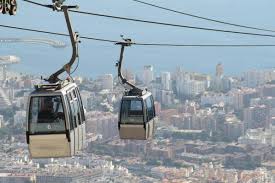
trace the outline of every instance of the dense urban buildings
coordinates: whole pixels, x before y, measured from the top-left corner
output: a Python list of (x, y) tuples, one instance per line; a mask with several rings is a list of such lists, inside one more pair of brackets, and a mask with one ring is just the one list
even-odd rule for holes
[(162, 182), (199, 183), (204, 182), (215, 183), (219, 182), (232, 183), (275, 183), (275, 73), (273, 69), (247, 71), (243, 76), (225, 76), (226, 70), (220, 62), (213, 71), (217, 72), (213, 76), (205, 74), (186, 71), (180, 68), (172, 72), (157, 72), (152, 65), (144, 66), (141, 76), (128, 70), (123, 71), (127, 77), (140, 86), (151, 90), (155, 98), (155, 105), (159, 120), (156, 133), (154, 139), (147, 141), (140, 141), (120, 140), (118, 134), (118, 114), (120, 101), (123, 91), (117, 78), (111, 74), (99, 75), (96, 79), (76, 77), (75, 80), (80, 86), (83, 103), (86, 109), (87, 127), (87, 136), (86, 149), (75, 157), (62, 159), (30, 159), (25, 138), (26, 116), (26, 100), (34, 85), (41, 82), (38, 77), (8, 72), (0, 72), (7, 78), (1, 81), (0, 102), (0, 183), (35, 182), (42, 183), (61, 182), (71, 183), (100, 182)]

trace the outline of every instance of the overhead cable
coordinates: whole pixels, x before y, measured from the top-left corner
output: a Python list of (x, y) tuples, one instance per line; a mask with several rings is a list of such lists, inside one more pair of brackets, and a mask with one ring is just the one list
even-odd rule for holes
[(232, 23), (216, 19), (214, 19), (197, 15), (176, 10), (168, 8), (151, 3), (146, 2), (139, 0), (131, 0), (133, 1), (137, 3), (138, 3), (149, 6), (153, 7), (167, 11), (183, 15), (199, 19), (204, 20), (221, 24), (228, 25), (236, 27), (244, 28), (249, 29), (261, 31), (271, 32), (275, 32), (275, 30), (267, 29), (263, 28), (255, 27), (244, 25)]
[[(153, 46), (172, 47), (275, 47), (275, 44), (182, 44), (162, 43), (147, 43), (135, 42), (131, 44), (133, 45), (140, 46)], [(11, 29), (19, 30), (24, 31), (40, 33), (53, 35), (60, 36), (64, 36), (68, 37), (69, 35), (64, 33), (54, 32), (41, 30), (14, 26), (0, 24), (0, 27)], [(106, 39), (99, 38), (84, 36), (80, 36), (81, 39), (98, 41), (103, 42), (112, 43), (116, 43), (121, 41)]]
[(28, 3), (29, 3), (40, 6), (44, 7), (48, 7), (48, 5), (46, 5), (39, 3), (29, 0), (22, 0), (24, 1)]
[[(65, 36), (69, 37), (69, 35), (64, 33), (53, 32), (41, 30), (36, 29), (26, 28), (15, 26), (6, 25), (0, 24), (0, 27), (12, 29), (21, 30), (31, 32), (33, 32), (47, 34), (61, 36)], [(90, 37), (80, 36), (80, 38), (90, 40), (105, 42), (115, 43), (118, 41), (103, 39)]]
[(118, 16), (109, 15), (96, 13), (90, 12), (81, 11), (75, 10), (68, 10), (71, 12), (88, 15), (102, 17), (114, 19), (116, 19), (128, 21), (144, 23), (151, 24), (166, 26), (172, 27), (176, 27), (183, 28), (200, 30), (209, 31), (219, 32), (235, 34), (248, 35), (254, 36), (269, 37), (275, 37), (275, 35), (269, 34), (264, 34), (248, 32), (237, 31), (231, 30), (220, 29), (201, 27), (193, 26), (177, 24), (161, 22), (148, 20), (131, 18)]
[[(75, 10), (68, 10), (71, 12), (88, 15), (116, 19), (122, 20), (129, 21), (144, 23), (159, 25), (165, 26), (176, 27), (191, 29), (194, 29), (208, 31), (220, 32), (227, 33), (235, 34), (248, 35), (254, 36), (269, 37), (275, 37), (275, 35), (267, 34), (263, 34), (247, 32), (238, 31), (228, 30), (219, 29), (202, 27), (193, 26), (176, 24), (162, 22), (154, 21), (139, 19), (124, 17), (109, 15), (96, 13), (90, 12), (81, 11)], [(25, 1), (29, 3), (30, 3), (44, 7), (48, 7), (49, 6), (39, 3), (29, 0), (23, 0)]]

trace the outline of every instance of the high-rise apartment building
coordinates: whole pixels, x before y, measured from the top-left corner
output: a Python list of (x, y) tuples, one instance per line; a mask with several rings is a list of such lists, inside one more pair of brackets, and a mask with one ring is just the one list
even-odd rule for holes
[(161, 75), (161, 79), (162, 89), (165, 90), (170, 90), (171, 89), (170, 84), (171, 80), (171, 76), (170, 72), (162, 72)]
[(146, 86), (147, 86), (152, 82), (154, 78), (153, 67), (152, 65), (146, 65), (145, 67), (144, 65), (143, 76), (143, 81)]
[(101, 80), (101, 85), (103, 90), (108, 90), (112, 91), (113, 89), (113, 75), (111, 74), (106, 74), (99, 77), (100, 82)]
[(224, 73), (224, 69), (222, 64), (220, 62), (218, 65), (217, 63), (216, 70), (216, 77), (218, 78), (222, 78), (222, 77)]

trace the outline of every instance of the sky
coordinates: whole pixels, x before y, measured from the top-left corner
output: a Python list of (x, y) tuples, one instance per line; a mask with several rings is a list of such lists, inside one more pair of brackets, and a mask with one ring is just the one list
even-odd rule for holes
[[(189, 71), (194, 71), (212, 74), (215, 72), (215, 65), (220, 62), (224, 64), (226, 74), (239, 74), (250, 69), (274, 67), (274, 61), (275, 53), (272, 48), (182, 48), (150, 47), (133, 46), (126, 49), (125, 54), (125, 67), (135, 72), (140, 72), (144, 65), (153, 65), (157, 72), (166, 71), (172, 71), (179, 66)], [(116, 40), (120, 40), (120, 34), (137, 42), (147, 42), (189, 44), (275, 44), (275, 38), (269, 38), (227, 34), (221, 33), (161, 26), (96, 17), (71, 13), (72, 23), (81, 36), (86, 36)], [(234, 23), (271, 29), (275, 30), (274, 15), (275, 0), (191, 0), (151, 0), (147, 2), (177, 10)], [(168, 12), (139, 4), (130, 0), (67, 0), (67, 4), (78, 4), (81, 11), (85, 11), (120, 16), (195, 26), (233, 30), (259, 33), (261, 32), (222, 25)], [(19, 71), (36, 74), (48, 75), (69, 61), (71, 48), (58, 49), (45, 45), (15, 44), (0, 44), (0, 55), (15, 55), (21, 57), (21, 63), (13, 68)], [(79, 68), (75, 74), (91, 77), (106, 73), (116, 73), (115, 64), (119, 56), (120, 48), (111, 43), (103, 43), (94, 41), (82, 40), (80, 47), (80, 63)], [(18, 14), (14, 16), (0, 15), (0, 24), (25, 27), (57, 32), (67, 32), (63, 14), (45, 8), (32, 5), (19, 0)], [(13, 30), (0, 27), (0, 38), (15, 37), (39, 37), (55, 39), (69, 43), (69, 38)], [(39, 2), (51, 3), (51, 0), (39, 0)]]

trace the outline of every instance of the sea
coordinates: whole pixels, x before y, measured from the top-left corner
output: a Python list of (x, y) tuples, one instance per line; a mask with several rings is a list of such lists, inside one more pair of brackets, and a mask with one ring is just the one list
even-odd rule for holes
[[(200, 72), (214, 75), (216, 63), (223, 63), (226, 75), (238, 75), (248, 70), (273, 68), (275, 64), (275, 47), (216, 48), (194, 47), (172, 47), (132, 46), (126, 48), (125, 53), (124, 67), (136, 73), (142, 72), (144, 65), (153, 65), (156, 74), (165, 71), (173, 72), (179, 67), (189, 71)], [(275, 38), (238, 35), (214, 32), (156, 25), (83, 15), (70, 12), (71, 20), (75, 31), (84, 36), (121, 41), (121, 34), (126, 38), (131, 38), (134, 42), (149, 43), (199, 44), (275, 44)], [(275, 0), (191, 0), (146, 0), (146, 2), (189, 13), (233, 23), (271, 29), (275, 29), (275, 14), (274, 10)], [(69, 46), (65, 48), (54, 48), (49, 45), (39, 44), (14, 43), (8, 44), (0, 42), (0, 56), (13, 55), (21, 57), (21, 63), (13, 66), (12, 69), (24, 73), (47, 76), (64, 65), (70, 59), (71, 53), (70, 41), (68, 37), (56, 36), (10, 29), (0, 27), (0, 38), (43, 38), (52, 39), (64, 42)], [(267, 32), (246, 29), (223, 25), (169, 12), (140, 4), (130, 0), (69, 0), (65, 2), (72, 5), (78, 4), (81, 11), (85, 11), (118, 16), (194, 26), (249, 32), (268, 34), (275, 34)], [(88, 40), (81, 40), (80, 49), (79, 66), (74, 75), (89, 77), (95, 77), (99, 75), (109, 73), (116, 74), (115, 64), (119, 57), (120, 47), (111, 43)], [(53, 12), (52, 10), (30, 4), (23, 1), (18, 1), (18, 12), (16, 16), (0, 15), (0, 24), (37, 29), (55, 32), (67, 33), (65, 21), (62, 12)], [(36, 1), (43, 3), (52, 3), (50, 0)]]

